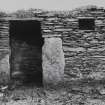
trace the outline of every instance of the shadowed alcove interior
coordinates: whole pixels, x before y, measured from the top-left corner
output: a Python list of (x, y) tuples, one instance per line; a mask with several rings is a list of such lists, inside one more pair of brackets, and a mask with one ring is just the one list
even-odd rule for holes
[(82, 18), (84, 19), (79, 19), (79, 29), (82, 30), (94, 30), (95, 28), (95, 19), (93, 18)]
[(32, 20), (11, 20), (10, 23), (10, 27), (9, 31), (10, 35), (10, 40), (11, 54), (10, 58), (11, 72), (11, 79), (17, 79), (23, 81), (21, 82), (25, 84), (29, 84), (31, 83), (37, 85), (42, 85), (42, 50), (43, 40), (41, 32), (41, 23), (40, 21)]

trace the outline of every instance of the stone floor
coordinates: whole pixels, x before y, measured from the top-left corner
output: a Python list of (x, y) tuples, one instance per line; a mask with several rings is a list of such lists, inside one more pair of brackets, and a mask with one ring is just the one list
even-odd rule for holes
[(15, 89), (8, 90), (7, 88), (7, 90), (3, 92), (1, 90), (0, 95), (0, 105), (105, 105), (105, 88), (104, 81), (92, 81), (90, 82), (86, 80), (80, 80), (82, 81), (66, 82), (65, 83), (65, 87), (57, 90), (46, 90), (41, 87), (32, 86), (28, 87), (23, 86), (14, 88)]

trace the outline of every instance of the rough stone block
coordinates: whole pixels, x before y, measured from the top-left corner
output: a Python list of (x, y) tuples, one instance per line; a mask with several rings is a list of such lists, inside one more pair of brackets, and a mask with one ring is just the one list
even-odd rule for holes
[(9, 58), (9, 54), (7, 54), (6, 56), (5, 54), (5, 58), (4, 56), (0, 61), (0, 84), (4, 85), (9, 83), (10, 77), (10, 71)]
[(43, 70), (43, 81), (45, 88), (46, 86), (48, 87), (52, 86), (53, 87), (58, 86), (56, 85), (61, 84), (65, 81), (63, 80), (64, 78), (64, 72), (65, 62), (64, 55), (62, 47), (62, 40), (59, 38), (54, 37), (52, 38), (45, 38), (45, 42), (43, 47), (42, 50), (43, 64), (42, 62)]

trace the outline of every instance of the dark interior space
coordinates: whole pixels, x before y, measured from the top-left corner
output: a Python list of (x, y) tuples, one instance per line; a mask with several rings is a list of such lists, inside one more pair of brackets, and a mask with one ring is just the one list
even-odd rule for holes
[(95, 28), (95, 20), (93, 19), (79, 19), (79, 29), (82, 30), (94, 30)]
[(11, 79), (23, 81), (21, 82), (25, 84), (24, 85), (34, 84), (37, 85), (42, 85), (42, 50), (43, 40), (41, 32), (41, 23), (39, 21), (33, 20), (17, 20), (13, 20), (11, 21), (10, 22), (10, 31), (9, 29), (10, 34), (10, 38), (11, 54), (10, 60), (11, 66)]

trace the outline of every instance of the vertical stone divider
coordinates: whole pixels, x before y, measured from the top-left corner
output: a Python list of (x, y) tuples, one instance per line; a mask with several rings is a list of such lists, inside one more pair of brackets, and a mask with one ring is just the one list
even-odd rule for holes
[(59, 37), (48, 37), (44, 38), (44, 44), (42, 48), (42, 60), (43, 76), (43, 84), (45, 88), (62, 88), (64, 81), (64, 72), (65, 62), (63, 50), (62, 45), (62, 39)]
[(9, 22), (6, 20), (2, 20), (1, 18), (0, 23), (0, 44), (1, 42), (0, 47), (0, 85), (7, 85), (9, 83), (10, 79), (10, 65), (9, 62), (10, 64), (9, 59), (9, 52), (10, 54), (9, 47)]

